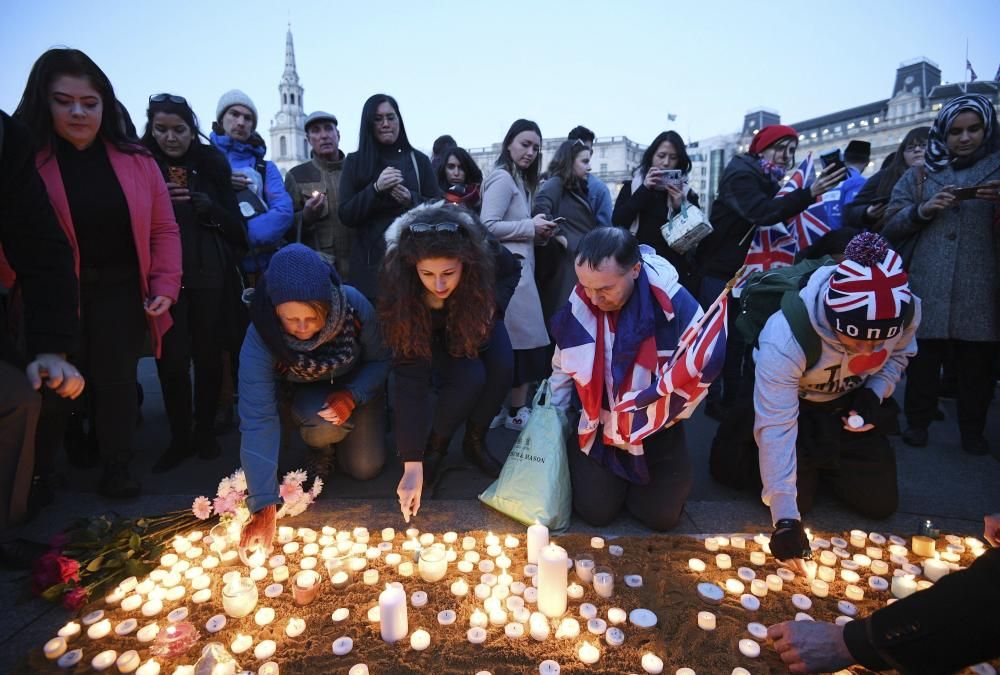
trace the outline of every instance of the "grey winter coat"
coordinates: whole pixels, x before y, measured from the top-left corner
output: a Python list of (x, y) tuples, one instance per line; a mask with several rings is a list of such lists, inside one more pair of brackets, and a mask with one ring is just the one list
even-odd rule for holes
[[(1000, 341), (1000, 238), (994, 227), (997, 204), (977, 199), (959, 201), (955, 207), (940, 212), (928, 221), (917, 215), (916, 190), (917, 172), (911, 167), (896, 184), (888, 210), (897, 212), (887, 220), (882, 233), (895, 246), (900, 247), (909, 236), (918, 237), (909, 257), (910, 289), (922, 300), (923, 316), (917, 335), (918, 339), (949, 339), (969, 341)], [(966, 169), (956, 170), (950, 167), (937, 173), (925, 172), (926, 181), (923, 187), (923, 201), (928, 200), (944, 186), (969, 187), (1000, 178), (1000, 152), (994, 152)]]

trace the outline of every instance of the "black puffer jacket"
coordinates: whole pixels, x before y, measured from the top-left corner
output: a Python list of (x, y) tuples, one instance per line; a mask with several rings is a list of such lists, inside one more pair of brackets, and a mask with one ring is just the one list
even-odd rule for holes
[(780, 186), (763, 172), (755, 155), (745, 154), (734, 157), (726, 168), (721, 178), (717, 197), (712, 207), (710, 218), (714, 231), (699, 244), (696, 253), (696, 267), (702, 275), (729, 280), (742, 266), (753, 237), (753, 227), (777, 224), (805, 210), (815, 200), (809, 189), (801, 188), (779, 198), (774, 198)]

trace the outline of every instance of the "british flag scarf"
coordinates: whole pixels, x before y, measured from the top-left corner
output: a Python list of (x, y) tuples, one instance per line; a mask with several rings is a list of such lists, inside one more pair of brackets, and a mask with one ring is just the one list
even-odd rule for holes
[[(679, 284), (676, 270), (649, 246), (641, 245), (642, 266), (630, 299), (618, 313), (603, 312), (590, 302), (581, 286), (577, 284), (567, 304), (552, 318), (551, 330), (560, 352), (560, 368), (574, 381), (582, 406), (578, 429), (580, 450), (612, 472), (633, 483), (646, 484), (650, 479), (642, 439), (691, 415), (706, 394), (709, 385), (721, 371), (725, 353), (725, 301), (716, 310), (708, 321), (700, 321), (705, 314), (695, 299)], [(700, 332), (676, 364), (673, 358), (680, 342), (691, 335), (690, 331)]]

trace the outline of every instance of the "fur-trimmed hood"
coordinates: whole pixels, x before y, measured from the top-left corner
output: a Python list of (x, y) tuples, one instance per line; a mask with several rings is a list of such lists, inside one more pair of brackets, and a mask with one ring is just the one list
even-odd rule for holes
[(422, 215), (428, 211), (449, 207), (454, 215), (454, 220), (459, 224), (464, 226), (473, 231), (482, 231), (484, 238), (486, 233), (485, 227), (479, 224), (475, 215), (466, 209), (450, 203), (444, 200), (439, 200), (432, 202), (428, 202), (412, 209), (397, 217), (387, 229), (384, 235), (387, 246), (387, 251), (395, 247), (403, 230), (413, 224), (421, 221)]

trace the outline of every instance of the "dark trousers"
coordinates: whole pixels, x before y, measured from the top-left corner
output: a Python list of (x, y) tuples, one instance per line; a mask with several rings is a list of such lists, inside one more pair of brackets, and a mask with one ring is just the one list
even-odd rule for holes
[(32, 479), (34, 464), (35, 431), (41, 405), (41, 397), (32, 388), (23, 370), (0, 360), (0, 529), (22, 522), (26, 514), (27, 499)]
[(326, 398), (334, 392), (344, 390), (340, 384), (327, 382), (292, 384), (291, 419), (298, 426), (301, 437), (310, 448), (323, 449), (336, 444), (336, 457), (338, 465), (343, 472), (358, 480), (369, 480), (377, 476), (383, 467), (386, 455), (385, 440), (385, 406), (384, 395), (380, 394), (355, 408), (347, 421), (340, 425), (335, 425), (319, 416), (318, 412), (325, 406)]
[[(514, 356), (504, 323), (497, 321), (487, 345), (476, 358), (461, 358), (450, 355), (442, 344), (434, 344), (431, 360), (414, 360), (399, 362), (394, 366), (393, 391), (395, 405), (396, 439), (399, 454), (406, 461), (415, 461), (422, 457), (428, 436), (431, 431), (442, 437), (450, 438), (465, 420), (468, 427), (485, 433), (511, 387)], [(437, 386), (437, 399), (434, 403), (432, 379)]]
[(904, 410), (909, 427), (928, 429), (937, 408), (942, 364), (951, 356), (954, 360), (954, 368), (957, 381), (957, 409), (959, 426), (963, 442), (974, 442), (982, 436), (988, 410), (992, 397), (994, 369), (998, 343), (949, 340), (918, 339), (918, 353), (909, 360), (904, 401)]
[(96, 426), (98, 443), (103, 461), (128, 462), (132, 455), (131, 442), (138, 418), (138, 401), (136, 368), (143, 349), (147, 325), (137, 275), (120, 279), (81, 284), (81, 349), (77, 365), (86, 379), (92, 422)]
[(194, 366), (194, 424), (199, 432), (212, 433), (222, 374), (220, 325), (223, 295), (222, 289), (196, 289), (182, 288), (177, 301), (170, 309), (174, 324), (164, 337), (161, 358), (156, 361), (173, 443), (189, 443), (192, 426), (192, 392), (190, 369), (192, 361)]
[[(708, 398), (714, 401), (720, 401), (727, 406), (733, 406), (739, 399), (752, 396), (752, 346), (747, 344), (740, 333), (736, 329), (734, 323), (738, 313), (738, 302), (730, 298), (731, 303), (727, 323), (726, 355), (722, 373), (710, 386)], [(698, 300), (704, 310), (706, 309), (719, 297), (729, 280), (706, 276), (701, 279)]]
[(687, 448), (682, 422), (644, 439), (643, 445), (651, 480), (647, 485), (634, 484), (614, 474), (580, 451), (576, 435), (572, 434), (567, 445), (574, 509), (580, 517), (590, 525), (598, 527), (606, 526), (615, 519), (623, 507), (643, 524), (653, 530), (662, 531), (673, 529), (679, 522), (684, 504), (691, 491), (693, 480), (692, 464)]

